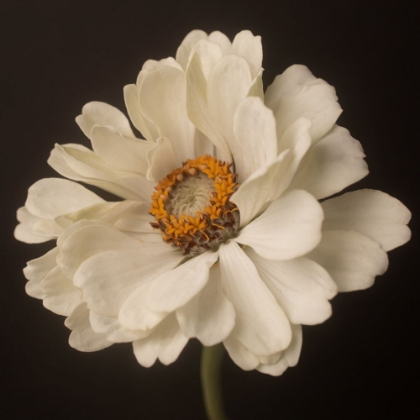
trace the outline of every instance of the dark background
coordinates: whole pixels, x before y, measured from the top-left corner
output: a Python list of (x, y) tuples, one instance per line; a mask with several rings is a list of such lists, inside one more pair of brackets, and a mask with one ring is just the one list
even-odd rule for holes
[(54, 143), (87, 142), (73, 120), (84, 104), (92, 100), (104, 101), (124, 110), (122, 90), (124, 85), (134, 82), (143, 62), (174, 55), (184, 36), (192, 29), (219, 30), (231, 37), (244, 28), (263, 36), (265, 85), (292, 63), (306, 64), (314, 74), (335, 86), (344, 112), (339, 120), (364, 146), (371, 174), (353, 188), (369, 187), (386, 191), (406, 204), (414, 214), (411, 225), (414, 235), (410, 243), (390, 253), (390, 269), (370, 290), (339, 295), (333, 301), (333, 317), (322, 325), (304, 328), (304, 344), (299, 365), (276, 379), (256, 372), (244, 372), (226, 358), (223, 365), (223, 383), (228, 415), (233, 419), (294, 419), (413, 418), (420, 414), (418, 395), (419, 387), (418, 329), (419, 324), (418, 213), (419, 140), (418, 71), (414, 64), (419, 49), (415, 42), (418, 20), (415, 1), (277, 1), (181, 1), (13, 1), (1, 3), (0, 95), (2, 222), (1, 328), (2, 346), (1, 370), (4, 375), (1, 407), (7, 419), (204, 419), (199, 378), (200, 344), (192, 339), (175, 364), (166, 367), (158, 363), (149, 370), (138, 365), (129, 344), (117, 345), (97, 353), (80, 353), (67, 346), (68, 331), (63, 325), (63, 318), (44, 309), (41, 302), (25, 295), (22, 269), (27, 261), (45, 253), (52, 245), (25, 245), (12, 239), (16, 209), (24, 203), (28, 187), (39, 178), (56, 176), (46, 161)]

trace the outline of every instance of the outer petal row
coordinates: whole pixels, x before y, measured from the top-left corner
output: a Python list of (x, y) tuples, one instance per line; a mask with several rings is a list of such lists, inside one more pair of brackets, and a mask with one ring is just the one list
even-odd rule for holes
[(321, 239), (321, 226), (323, 219), (323, 212), (319, 203), (307, 192), (300, 190), (292, 190), (282, 196), (271, 204), (266, 211), (244, 228), (237, 239), (239, 243), (250, 246), (260, 255), (268, 259), (283, 260), (289, 260), (306, 254), (316, 246)]

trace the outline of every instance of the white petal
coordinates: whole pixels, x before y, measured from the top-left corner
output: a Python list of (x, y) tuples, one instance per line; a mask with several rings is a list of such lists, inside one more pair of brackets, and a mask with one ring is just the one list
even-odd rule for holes
[(223, 341), (231, 332), (235, 324), (235, 312), (232, 304), (226, 297), (222, 289), (220, 277), (220, 271), (218, 265), (216, 264), (211, 267), (210, 272), (209, 281), (202, 291), (193, 298), (185, 305), (177, 310), (177, 318), (184, 335), (190, 338), (198, 338), (204, 346), (212, 346)]
[(151, 122), (146, 119), (143, 115), (140, 108), (139, 101), (139, 95), (138, 86), (132, 84), (124, 87), (124, 97), (127, 110), (131, 120), (136, 128), (139, 130), (144, 137), (146, 139), (150, 142), (154, 140), (158, 137), (158, 132), (156, 126)]
[(315, 78), (309, 70), (305, 66), (299, 65), (293, 65), (286, 70), (283, 74), (276, 77), (272, 85), (268, 87), (265, 97), (265, 101), (267, 106), (272, 109), (276, 118), (278, 139), (280, 139), (283, 133), (294, 121), (300, 117), (308, 118), (312, 123), (310, 133), (314, 143), (318, 140), (331, 129), (341, 112), (341, 108), (337, 102), (337, 97), (334, 88), (321, 79)]
[(192, 57), (196, 52), (200, 57), (203, 73), (207, 80), (215, 64), (221, 59), (223, 55), (220, 47), (218, 44), (205, 40), (201, 40), (196, 43), (192, 49), (190, 57)]
[(407, 242), (411, 236), (410, 229), (405, 225), (411, 220), (411, 213), (400, 201), (381, 191), (364, 189), (358, 191), (346, 193), (339, 197), (324, 201), (322, 205), (325, 215), (325, 220), (323, 226), (323, 230), (351, 230), (359, 232), (369, 237), (379, 243), (385, 251), (389, 251)]
[(195, 156), (203, 156), (207, 154), (210, 154), (211, 156), (215, 156), (215, 149), (213, 144), (203, 133), (198, 130), (195, 130), (194, 142), (195, 144)]
[(140, 107), (143, 115), (157, 126), (158, 130), (160, 136), (170, 139), (176, 156), (179, 161), (184, 161), (194, 157), (193, 131), (193, 127), (187, 116), (186, 107), (186, 86), (185, 75), (182, 71), (173, 67), (161, 65), (157, 69), (146, 74), (139, 89)]
[[(84, 299), (92, 311), (105, 316), (118, 316), (120, 310), (129, 297), (145, 281), (149, 281), (157, 275), (171, 268), (178, 263), (180, 259), (172, 250), (164, 252), (148, 251), (148, 247), (156, 250), (157, 246), (147, 246), (142, 250), (106, 251), (93, 256), (81, 264), (74, 277), (74, 284), (82, 290)], [(137, 315), (136, 308), (129, 307), (124, 313), (125, 317)], [(134, 321), (129, 325), (122, 317), (120, 321), (127, 329), (141, 329), (131, 325)]]
[(260, 362), (258, 357), (252, 352), (243, 345), (235, 336), (231, 334), (224, 342), (224, 345), (229, 355), (234, 362), (236, 364), (242, 369), (246, 371), (252, 370), (258, 367)]
[(375, 276), (384, 274), (388, 266), (388, 258), (386, 252), (382, 249), (378, 243), (359, 233), (352, 231), (332, 230), (323, 232), (321, 244), (307, 256), (320, 264), (327, 270), (338, 286), (338, 290), (342, 292), (365, 289), (373, 285)]
[(168, 57), (160, 60), (154, 60), (150, 59), (145, 62), (142, 67), (142, 71), (139, 74), (136, 83), (139, 88), (146, 75), (151, 71), (153, 71), (165, 66), (167, 67), (171, 67), (178, 70), (183, 71), (182, 66), (172, 57)]
[(193, 30), (185, 37), (178, 49), (176, 55), (176, 60), (182, 67), (185, 70), (187, 67), (192, 50), (195, 44), (201, 40), (204, 40), (208, 38), (207, 33), (201, 30)]
[(80, 289), (74, 286), (72, 281), (65, 276), (57, 265), (42, 281), (40, 286), (42, 291), (45, 295), (43, 303), (46, 308), (59, 315), (70, 316), (76, 307), (82, 303)]
[(232, 44), (231, 50), (231, 54), (237, 55), (246, 59), (250, 67), (251, 71), (252, 77), (255, 77), (261, 69), (263, 52), (262, 51), (261, 36), (255, 36), (248, 30), (244, 30), (236, 35)]
[[(56, 220), (60, 225), (63, 219), (69, 220), (75, 223), (81, 220), (100, 220), (112, 224), (117, 224), (127, 218), (131, 218), (136, 215), (140, 218), (148, 216), (149, 222), (153, 220), (152, 216), (148, 215), (149, 205), (140, 201), (134, 200), (123, 200), (125, 201), (113, 202), (105, 202), (85, 208), (76, 212), (64, 215), (63, 218), (57, 218)], [(119, 230), (124, 230), (124, 228), (119, 228)]]
[(293, 190), (288, 192), (272, 203), (259, 217), (243, 228), (237, 240), (239, 243), (251, 246), (258, 254), (268, 259), (287, 260), (304, 255), (314, 248), (319, 242), (321, 238), (321, 227), (323, 219), (323, 212), (319, 203), (307, 192), (300, 190)]
[(310, 149), (303, 159), (290, 188), (304, 189), (312, 194), (318, 199), (324, 198), (339, 192), (348, 186), (358, 181), (366, 176), (369, 171), (366, 163), (363, 158), (365, 157), (361, 144), (351, 136), (348, 130), (342, 127), (336, 125), (329, 133)]
[(102, 224), (93, 224), (78, 229), (67, 238), (60, 246), (61, 252), (57, 260), (65, 275), (70, 278), (73, 278), (75, 272), (83, 261), (98, 253), (110, 250), (117, 250), (122, 252), (126, 250), (131, 250), (144, 253), (142, 244), (132, 239), (113, 228)]
[(264, 90), (262, 77), (263, 75), (263, 69), (261, 69), (255, 77), (252, 82), (250, 89), (249, 88), (248, 96), (255, 97), (259, 97), (263, 102), (264, 100)]
[(236, 316), (236, 324), (232, 334), (249, 350), (260, 355), (269, 355), (285, 349), (290, 344), (291, 334), (290, 325), (284, 313), (275, 300), (273, 296), (259, 276), (255, 266), (242, 250), (236, 242), (232, 242), (222, 245), (219, 250), (222, 284), (228, 298), (235, 308)]
[(223, 136), (219, 128), (213, 120), (208, 109), (207, 90), (207, 82), (203, 72), (200, 58), (198, 54), (194, 54), (188, 66), (186, 74), (187, 86), (187, 108), (188, 116), (197, 129), (201, 131), (214, 145), (220, 151), (222, 159), (228, 162), (231, 161), (230, 151), (226, 140)]
[(206, 252), (202, 254), (194, 257), (170, 271), (165, 272), (155, 279), (148, 292), (147, 303), (150, 309), (157, 312), (171, 312), (185, 304), (204, 288), (209, 278), (209, 272), (210, 268), (216, 261), (218, 257), (217, 252)]
[(286, 314), (291, 323), (298, 324), (314, 325), (323, 322), (331, 316), (331, 306), (328, 300), (333, 298), (337, 291), (337, 287), (326, 270), (316, 263), (306, 258), (301, 257), (288, 261), (280, 261), (268, 260), (263, 258), (250, 248), (246, 248), (245, 253), (249, 256), (256, 267), (261, 278), (268, 287)]
[[(149, 331), (154, 328), (166, 318), (168, 314), (167, 312), (160, 312), (152, 311), (147, 305), (147, 293), (155, 277), (164, 271), (162, 268), (163, 260), (160, 258), (154, 261), (155, 264), (149, 265), (148, 277), (142, 277), (140, 284), (137, 285), (135, 289), (123, 303), (119, 312), (118, 319), (121, 324), (124, 328), (134, 330)], [(178, 264), (181, 258), (175, 259), (175, 252), (167, 262), (163, 268), (171, 269)], [(159, 270), (155, 270), (157, 266)]]
[(31, 214), (40, 218), (52, 219), (57, 216), (76, 211), (88, 206), (102, 202), (104, 201), (95, 194), (84, 187), (74, 182), (65, 179), (57, 178), (46, 178), (38, 181), (29, 188), (27, 200), (25, 206)]
[(182, 162), (177, 159), (174, 153), (173, 148), (171, 143), (168, 139), (164, 138), (158, 138), (152, 149), (148, 152), (147, 157), (148, 166), (149, 166), (147, 173), (147, 179), (153, 181), (158, 182), (166, 176), (175, 169), (181, 166)]
[(90, 138), (91, 131), (94, 125), (98, 125), (112, 127), (112, 128), (126, 137), (131, 138), (135, 137), (132, 131), (128, 120), (123, 113), (116, 108), (108, 104), (101, 102), (90, 102), (83, 107), (82, 114), (77, 117), (76, 121), (86, 136)]
[(159, 359), (165, 365), (172, 363), (176, 360), (188, 341), (188, 338), (183, 335), (180, 329), (177, 321), (175, 315), (172, 315), (167, 317), (152, 334), (143, 339), (133, 342), (133, 348), (136, 359), (142, 366), (149, 367), (155, 363), (156, 359)]
[(252, 78), (249, 66), (245, 59), (234, 55), (224, 56), (214, 67), (209, 77), (207, 91), (208, 108), (210, 116), (217, 124), (217, 126), (229, 144), (234, 137), (233, 130), (233, 117), (240, 102), (247, 97), (249, 91), (252, 83)]
[(96, 334), (91, 328), (89, 320), (89, 311), (85, 304), (80, 304), (74, 311), (70, 317), (66, 319), (65, 324), (67, 328), (73, 330), (70, 335), (69, 342), (70, 346), (80, 351), (89, 352), (97, 351), (103, 349), (112, 345), (113, 343), (109, 342), (104, 334)]
[(262, 364), (256, 369), (260, 372), (274, 376), (278, 376), (284, 373), (287, 368), (295, 366), (298, 362), (300, 355), (302, 344), (302, 329), (300, 325), (292, 325), (292, 340), (290, 345), (283, 353), (280, 359), (276, 363), (270, 364)]
[(148, 168), (146, 156), (148, 151), (154, 147), (152, 143), (134, 138), (126, 138), (107, 127), (97, 126), (93, 126), (91, 133), (92, 145), (94, 151), (104, 162), (113, 167), (123, 171), (129, 171), (145, 175)]
[(47, 162), (59, 173), (65, 177), (99, 187), (121, 197), (129, 199), (142, 199), (149, 200), (152, 193), (154, 185), (143, 176), (130, 172), (122, 171), (111, 167), (98, 158), (94, 152), (80, 145), (67, 145), (61, 146), (56, 144)]
[(248, 97), (241, 102), (238, 107), (234, 116), (234, 136), (229, 143), (235, 162), (235, 170), (239, 175), (239, 182), (241, 183), (247, 179), (251, 174), (261, 168), (266, 166), (274, 161), (277, 155), (277, 141), (275, 120), (272, 111), (266, 107), (264, 105), (260, 98), (252, 97)]
[(43, 219), (38, 219), (32, 226), (31, 232), (34, 235), (46, 238), (57, 237), (63, 232), (63, 227), (57, 224), (55, 220)]
[(28, 282), (26, 285), (26, 290), (27, 294), (35, 298), (41, 299), (45, 296), (40, 287), (41, 282), (48, 274), (52, 270), (57, 266), (56, 259), (58, 252), (58, 248), (54, 248), (42, 256), (36, 259), (29, 261), (26, 267), (22, 270)]
[(113, 343), (130, 342), (146, 337), (150, 332), (128, 330), (122, 327), (117, 318), (113, 317), (108, 317), (94, 313), (95, 312), (90, 312), (89, 316), (89, 320), (93, 331), (98, 334), (104, 334), (107, 338), (107, 340)]
[(230, 52), (231, 48), (231, 43), (228, 37), (224, 34), (219, 31), (212, 31), (214, 32), (210, 33), (208, 37), (209, 41), (213, 42), (219, 45), (224, 55), (228, 54)]
[(32, 244), (45, 242), (49, 240), (54, 238), (54, 234), (48, 237), (35, 235), (32, 231), (33, 225), (41, 219), (33, 215), (28, 211), (26, 207), (20, 207), (17, 212), (17, 218), (20, 223), (16, 227), (14, 231), (14, 235), (16, 239), (23, 242)]
[(231, 197), (231, 201), (237, 205), (240, 211), (240, 220), (241, 226), (245, 226), (267, 206), (269, 202), (277, 199), (289, 186), (302, 158), (309, 148), (311, 141), (308, 133), (309, 121), (304, 119), (299, 119), (288, 129), (283, 137), (288, 139), (287, 140), (291, 150), (284, 150), (271, 164), (256, 171), (247, 179)]

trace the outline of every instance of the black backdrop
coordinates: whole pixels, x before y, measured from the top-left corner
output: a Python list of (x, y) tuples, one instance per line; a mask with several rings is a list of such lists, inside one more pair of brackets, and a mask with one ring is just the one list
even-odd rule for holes
[(413, 64), (419, 48), (415, 44), (417, 20), (415, 2), (317, 1), (156, 1), (141, 1), (14, 0), (1, 2), (1, 57), (0, 76), (2, 221), (4, 225), (2, 239), (1, 323), (2, 351), (1, 365), (5, 419), (203, 419), (199, 373), (200, 344), (193, 339), (175, 363), (167, 367), (158, 364), (146, 370), (136, 363), (130, 344), (117, 345), (97, 353), (80, 353), (67, 346), (68, 331), (63, 325), (63, 318), (44, 309), (41, 302), (27, 296), (24, 291), (25, 280), (21, 272), (25, 262), (43, 254), (51, 245), (25, 245), (14, 240), (15, 210), (25, 202), (27, 188), (38, 179), (55, 175), (45, 161), (54, 143), (86, 142), (73, 120), (86, 102), (100, 99), (124, 110), (122, 86), (134, 82), (143, 61), (173, 55), (182, 39), (191, 29), (220, 30), (231, 37), (244, 28), (263, 36), (265, 85), (292, 63), (306, 64), (316, 76), (323, 78), (336, 87), (344, 112), (339, 120), (364, 146), (371, 174), (356, 186), (384, 190), (403, 201), (413, 212), (412, 229), (415, 235), (409, 244), (390, 253), (390, 269), (370, 290), (337, 296), (333, 301), (333, 317), (322, 325), (304, 328), (304, 343), (300, 363), (278, 378), (240, 370), (226, 357), (223, 366), (224, 391), (228, 414), (233, 419), (296, 419), (407, 418), (413, 408), (419, 415), (418, 309), (419, 291), (417, 244), (418, 174), (418, 71)]

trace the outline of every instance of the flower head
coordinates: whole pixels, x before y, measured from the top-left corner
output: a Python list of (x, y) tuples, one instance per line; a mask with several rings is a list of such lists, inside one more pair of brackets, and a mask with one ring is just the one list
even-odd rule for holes
[[(27, 202), (18, 212), (19, 225), (14, 233), (19, 240), (32, 243), (56, 240), (58, 245), (42, 257), (29, 262), (24, 271), (29, 295), (42, 299), (47, 308), (66, 317), (66, 326), (71, 329), (70, 344), (81, 351), (95, 351), (119, 342), (132, 342), (136, 359), (146, 367), (158, 360), (166, 364), (175, 361), (190, 337), (199, 339), (206, 347), (223, 342), (233, 361), (242, 368), (277, 375), (297, 363), (302, 343), (301, 325), (322, 323), (331, 315), (330, 299), (338, 292), (368, 288), (388, 268), (387, 252), (409, 240), (409, 211), (397, 200), (384, 193), (371, 190), (354, 191), (322, 202), (368, 174), (361, 144), (335, 122), (341, 113), (334, 88), (311, 74), (305, 66), (292, 66), (274, 80), (264, 93), (262, 81), (262, 50), (260, 38), (245, 30), (231, 42), (220, 32), (193, 31), (184, 39), (174, 58), (145, 62), (136, 83), (123, 88), (130, 121), (145, 139), (137, 138), (123, 113), (104, 103), (90, 102), (75, 120), (92, 144), (92, 150), (76, 144), (56, 145), (48, 163), (68, 180), (57, 178), (39, 180), (29, 190)], [(107, 202), (75, 181), (97, 186), (120, 197), (121, 201)]]

